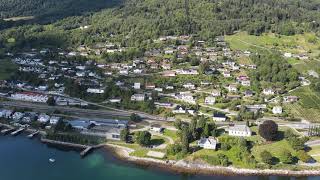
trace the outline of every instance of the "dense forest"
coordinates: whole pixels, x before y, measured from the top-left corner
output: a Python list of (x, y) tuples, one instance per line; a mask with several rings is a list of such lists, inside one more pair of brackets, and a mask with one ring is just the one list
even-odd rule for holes
[[(22, 2), (21, 0), (0, 0), (0, 7), (1, 17), (6, 17), (28, 15), (36, 16), (33, 21), (8, 29), (8, 22), (0, 21), (0, 28), (4, 29), (0, 36), (0, 46), (14, 47), (35, 46), (46, 44), (55, 46), (68, 45), (90, 44), (96, 42), (107, 41), (115, 41), (120, 42), (124, 45), (138, 47), (146, 47), (149, 43), (148, 39), (153, 39), (162, 35), (174, 35), (193, 34), (195, 38), (201, 39), (210, 42), (216, 35), (231, 34), (239, 30), (245, 30), (252, 34), (259, 35), (264, 32), (270, 31), (285, 35), (291, 35), (308, 31), (318, 32), (320, 23), (320, 1), (316, 0), (207, 0), (135, 0), (113, 1), (93, 0), (89, 1), (83, 0), (79, 1), (71, 0), (60, 1), (44, 0), (30, 0)], [(41, 21), (41, 17), (47, 17), (53, 20), (61, 19), (49, 25), (38, 25), (37, 20)], [(80, 31), (79, 26), (90, 25), (90, 28)], [(14, 38), (14, 43), (9, 43), (7, 42), (9, 38)]]

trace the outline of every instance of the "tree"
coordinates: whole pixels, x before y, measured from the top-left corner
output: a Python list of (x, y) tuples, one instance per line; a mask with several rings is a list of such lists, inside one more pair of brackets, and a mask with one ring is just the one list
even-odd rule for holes
[(56, 103), (55, 99), (53, 98), (55, 97), (50, 96), (47, 101), (47, 104), (50, 106), (54, 106)]
[(195, 118), (194, 117), (191, 121), (189, 128), (189, 130), (191, 134), (193, 139), (196, 140), (198, 138), (197, 125), (197, 119)]
[(266, 120), (268, 121), (264, 121), (259, 127), (259, 132), (260, 136), (267, 140), (268, 141), (272, 141), (276, 139), (278, 135), (278, 126), (275, 122), (271, 120)]
[(120, 137), (121, 141), (128, 142), (130, 132), (129, 131), (128, 127), (127, 127), (123, 129), (122, 129), (120, 133)]
[(298, 137), (295, 136), (291, 137), (287, 139), (289, 143), (294, 150), (302, 150), (304, 149), (304, 145), (308, 140), (308, 138), (300, 138)]
[(137, 114), (133, 113), (130, 115), (130, 120), (134, 122), (140, 122), (141, 121), (141, 117)]
[(272, 162), (273, 157), (272, 157), (271, 153), (265, 150), (261, 152), (260, 155), (261, 161), (267, 164), (271, 165), (273, 161)]
[(183, 154), (187, 154), (189, 151), (189, 137), (188, 128), (184, 127), (182, 130), (181, 140), (182, 146), (182, 152)]
[(291, 153), (287, 150), (284, 150), (280, 153), (280, 157), (279, 158), (282, 163), (289, 164), (293, 162), (293, 157)]
[(176, 119), (174, 123), (174, 125), (176, 129), (180, 129), (181, 131), (182, 124), (183, 124), (181, 120), (180, 119)]
[(139, 131), (135, 133), (135, 142), (142, 146), (146, 146), (150, 145), (151, 140), (151, 136), (150, 132), (146, 131)]

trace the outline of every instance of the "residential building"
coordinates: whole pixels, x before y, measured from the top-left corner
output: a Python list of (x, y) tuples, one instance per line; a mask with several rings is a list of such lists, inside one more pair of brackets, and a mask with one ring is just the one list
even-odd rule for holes
[(146, 97), (145, 94), (133, 94), (131, 97), (131, 101), (144, 101)]
[(210, 138), (201, 138), (198, 142), (198, 146), (204, 148), (204, 149), (208, 149), (215, 150), (217, 145), (218, 141), (217, 139), (213, 137), (208, 137)]
[(216, 99), (216, 98), (212, 96), (209, 96), (205, 98), (205, 104), (209, 105), (213, 105), (215, 103)]
[(244, 125), (236, 125), (229, 127), (229, 128), (228, 132), (230, 136), (237, 136), (244, 137), (248, 137), (252, 135), (252, 131), (251, 130), (248, 126)]
[(222, 122), (227, 120), (227, 118), (225, 114), (221, 113), (214, 113), (213, 116), (213, 120), (215, 121)]
[(272, 111), (274, 115), (275, 114), (282, 114), (283, 110), (281, 106), (277, 106), (273, 107)]

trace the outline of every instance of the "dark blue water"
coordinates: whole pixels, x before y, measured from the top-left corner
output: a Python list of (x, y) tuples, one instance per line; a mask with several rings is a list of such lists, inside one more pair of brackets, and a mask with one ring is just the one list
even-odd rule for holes
[[(300, 178), (271, 176), (273, 177), (259, 176), (245, 177), (209, 176), (186, 175), (167, 172), (152, 168), (147, 168), (126, 163), (118, 160), (105, 151), (98, 151), (90, 155), (83, 159), (80, 157), (78, 152), (74, 151), (59, 150), (43, 144), (36, 140), (32, 140), (21, 135), (17, 137), (5, 136), (0, 136), (0, 180), (210, 180), (293, 180), (319, 180), (320, 177), (306, 177)], [(55, 158), (56, 162), (51, 164), (48, 160), (50, 158)]]

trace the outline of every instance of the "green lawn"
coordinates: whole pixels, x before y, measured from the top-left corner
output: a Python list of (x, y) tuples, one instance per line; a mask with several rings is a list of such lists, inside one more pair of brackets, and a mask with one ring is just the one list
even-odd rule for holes
[(177, 131), (176, 131), (165, 129), (163, 135), (170, 137), (175, 141), (176, 141), (180, 138), (177, 136)]
[(252, 148), (252, 153), (256, 159), (260, 161), (260, 153), (265, 150), (270, 152), (274, 157), (279, 157), (281, 152), (284, 150), (286, 150), (292, 153), (294, 153), (295, 152), (286, 140), (283, 140), (275, 142), (271, 143), (267, 143), (262, 145), (257, 145)]

